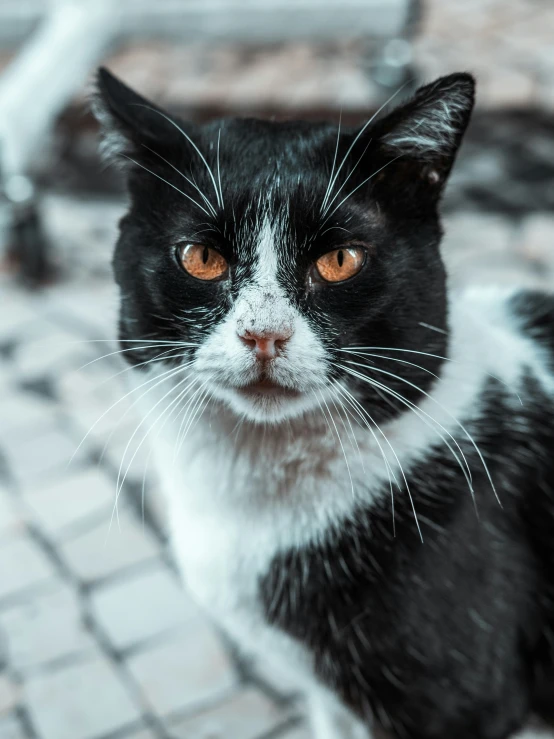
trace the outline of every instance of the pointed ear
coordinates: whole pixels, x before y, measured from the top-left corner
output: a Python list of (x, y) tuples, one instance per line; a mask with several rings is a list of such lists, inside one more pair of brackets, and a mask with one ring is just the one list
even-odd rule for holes
[(470, 74), (459, 73), (439, 78), (434, 82), (418, 89), (413, 98), (377, 123), (372, 133), (379, 141), (384, 153), (408, 162), (421, 164), (420, 173), (432, 184), (444, 184), (453, 163), (464, 133), (469, 122), (474, 103), (475, 89), (475, 80)]
[(129, 162), (129, 158), (144, 160), (150, 148), (158, 151), (168, 148), (178, 140), (179, 131), (170, 115), (131, 89), (106, 69), (100, 68), (97, 74), (97, 88), (92, 100), (92, 110), (100, 124), (102, 137), (101, 154), (108, 160), (118, 159), (123, 163)]

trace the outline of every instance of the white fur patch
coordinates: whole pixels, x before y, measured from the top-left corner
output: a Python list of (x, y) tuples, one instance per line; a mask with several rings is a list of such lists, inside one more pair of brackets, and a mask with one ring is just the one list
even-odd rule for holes
[[(303, 316), (292, 304), (277, 279), (277, 263), (276, 240), (281, 237), (281, 228), (266, 218), (263, 222), (257, 238), (257, 257), (253, 278), (241, 290), (230, 312), (205, 341), (197, 352), (195, 370), (208, 381), (208, 387), (215, 397), (227, 403), (236, 413), (254, 421), (273, 422), (298, 416), (317, 406), (322, 387), (324, 387), (327, 367), (324, 347)], [(301, 391), (299, 398), (266, 397), (255, 400), (240, 394), (236, 388), (255, 381), (259, 373), (259, 366), (251, 349), (239, 338), (244, 332), (264, 334), (284, 334), (289, 336), (284, 354), (272, 361), (267, 373), (270, 379), (288, 388)]]
[[(210, 409), (192, 426), (176, 459), (175, 446), (181, 419), (165, 422), (154, 444), (161, 480), (169, 498), (174, 547), (187, 585), (194, 597), (249, 653), (257, 654), (278, 670), (287, 671), (292, 682), (308, 692), (321, 690), (313, 671), (311, 655), (299, 644), (282, 632), (266, 624), (258, 598), (258, 584), (276, 555), (291, 548), (302, 547), (328, 533), (340, 518), (352, 516), (359, 501), (371, 505), (377, 495), (387, 494), (388, 471), (374, 437), (365, 429), (355, 426), (356, 444), (350, 440), (338, 414), (329, 403), (335, 429), (315, 405), (302, 416), (289, 416), (287, 422), (263, 428), (248, 420), (240, 424), (240, 405), (222, 391)], [(535, 345), (519, 331), (507, 308), (506, 297), (497, 292), (473, 290), (456, 299), (451, 307), (452, 361), (445, 362), (441, 378), (419, 408), (437, 420), (444, 430), (460, 438), (461, 432), (457, 421), (478, 414), (478, 395), (491, 374), (514, 388), (527, 367), (554, 395), (554, 383), (545, 369), (544, 358)], [(308, 385), (312, 376), (321, 376), (325, 353), (310, 328), (286, 301), (270, 269), (241, 294), (232, 312), (207, 341), (195, 370), (203, 375), (213, 368), (213, 377), (248, 378), (249, 360), (236, 336), (237, 320), (292, 321), (300, 344), (283, 359), (280, 375)], [(407, 472), (426, 457), (433, 443), (440, 441), (437, 430), (409, 410), (382, 428), (397, 454), (385, 451), (391, 470), (400, 478), (400, 466)], [(271, 235), (265, 232), (258, 248), (271, 251)], [(149, 409), (161, 395), (161, 389), (147, 395)], [(343, 438), (342, 447), (336, 439), (339, 428)]]
[(452, 92), (444, 99), (433, 99), (426, 105), (422, 105), (417, 114), (403, 121), (382, 139), (388, 147), (399, 153), (436, 153), (449, 150), (454, 147), (459, 130), (459, 118), (468, 109), (468, 97), (462, 92)]

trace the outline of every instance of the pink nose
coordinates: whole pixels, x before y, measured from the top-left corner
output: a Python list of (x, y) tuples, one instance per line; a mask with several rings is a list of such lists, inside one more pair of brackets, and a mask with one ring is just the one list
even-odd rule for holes
[(245, 331), (239, 333), (240, 340), (247, 346), (252, 349), (255, 354), (257, 359), (264, 361), (273, 359), (281, 353), (293, 333), (285, 331), (265, 332)]

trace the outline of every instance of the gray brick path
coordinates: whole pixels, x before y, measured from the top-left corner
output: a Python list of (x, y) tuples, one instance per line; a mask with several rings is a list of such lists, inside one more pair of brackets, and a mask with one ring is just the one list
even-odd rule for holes
[[(293, 737), (300, 720), (297, 707), (276, 699), (276, 692), (242, 674), (212, 628), (183, 591), (163, 534), (163, 509), (152, 470), (144, 471), (145, 453), (129, 473), (119, 503), (119, 516), (110, 526), (117, 474), (125, 447), (138, 422), (130, 399), (117, 403), (126, 392), (124, 366), (116, 355), (103, 357), (118, 348), (104, 339), (114, 336), (116, 296), (109, 270), (110, 250), (121, 205), (95, 203), (87, 207), (64, 198), (53, 198), (45, 204), (63, 259), (66, 233), (83, 233), (83, 242), (70, 247), (88, 255), (84, 261), (69, 252), (70, 278), (36, 295), (25, 293), (0, 273), (2, 308), (0, 312), (0, 739), (268, 739)], [(91, 241), (94, 221), (110, 222), (103, 237)], [(143, 477), (146, 506), (142, 511)]]

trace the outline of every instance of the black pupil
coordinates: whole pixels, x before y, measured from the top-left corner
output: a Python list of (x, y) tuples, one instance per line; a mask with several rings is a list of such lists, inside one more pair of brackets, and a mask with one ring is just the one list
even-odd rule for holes
[(339, 250), (337, 254), (337, 260), (339, 267), (342, 267), (344, 262), (344, 254), (342, 250)]
[(202, 259), (204, 264), (207, 264), (209, 257), (209, 250), (207, 246), (205, 246), (203, 250)]

